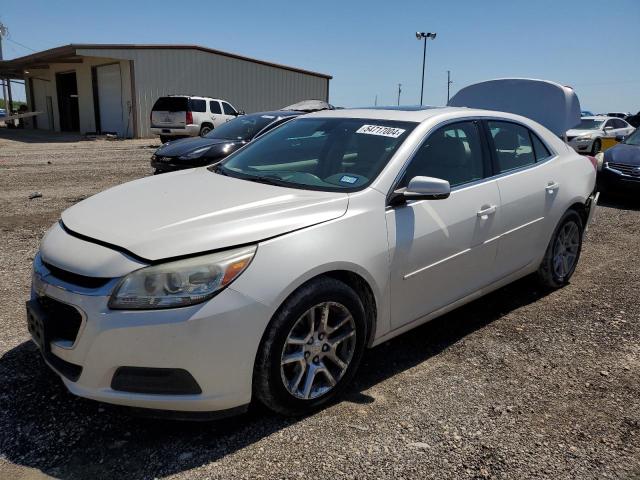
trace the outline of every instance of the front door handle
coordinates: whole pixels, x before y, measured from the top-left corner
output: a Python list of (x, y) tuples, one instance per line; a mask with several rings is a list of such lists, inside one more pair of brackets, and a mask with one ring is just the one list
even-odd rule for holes
[(485, 218), (495, 213), (497, 209), (497, 206), (494, 205), (483, 208), (477, 212), (477, 216), (481, 218)]
[(549, 182), (545, 188), (548, 193), (551, 194), (552, 194), (559, 188), (559, 184), (556, 182), (555, 182), (551, 181), (553, 182)]

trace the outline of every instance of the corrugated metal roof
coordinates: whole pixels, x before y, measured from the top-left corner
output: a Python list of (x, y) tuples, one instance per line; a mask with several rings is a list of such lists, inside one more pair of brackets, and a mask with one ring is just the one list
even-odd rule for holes
[(195, 50), (219, 55), (291, 71), (307, 74), (323, 78), (330, 79), (334, 77), (321, 73), (257, 59), (233, 53), (218, 50), (196, 45), (145, 44), (71, 44), (46, 50), (10, 60), (0, 62), (0, 73), (17, 73), (27, 67), (39, 64), (45, 64), (49, 61), (59, 61), (62, 59), (69, 59), (73, 61), (74, 57), (77, 57), (77, 50), (90, 49), (114, 49), (147, 50)]

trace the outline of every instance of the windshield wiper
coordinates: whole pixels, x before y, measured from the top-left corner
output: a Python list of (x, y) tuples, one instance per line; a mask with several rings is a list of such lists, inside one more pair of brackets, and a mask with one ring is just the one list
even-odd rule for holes
[(225, 176), (230, 176), (229, 174), (222, 169), (222, 166), (220, 162), (209, 167), (209, 170), (215, 173)]
[(258, 176), (248, 175), (242, 178), (246, 180), (259, 183), (263, 183), (277, 186), (281, 186), (290, 187), (292, 182), (288, 182), (277, 177), (271, 176)]

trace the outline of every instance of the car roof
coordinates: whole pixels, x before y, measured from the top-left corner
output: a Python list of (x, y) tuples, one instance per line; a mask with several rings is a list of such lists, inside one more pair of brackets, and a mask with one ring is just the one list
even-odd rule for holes
[(200, 96), (194, 95), (173, 94), (169, 95), (165, 95), (158, 98), (169, 97), (177, 98), (175, 97), (190, 98), (198, 99), (213, 100), (229, 102), (226, 100), (217, 98)]
[(296, 111), (282, 110), (278, 110), (274, 111), (254, 112), (245, 115), (250, 116), (272, 116), (275, 118), (280, 117), (295, 116), (299, 116), (305, 114), (305, 112)]
[(599, 120), (603, 121), (611, 118), (615, 118), (616, 117), (611, 117), (604, 115), (595, 115), (591, 116), (586, 116), (581, 118), (581, 119), (594, 120)]
[(444, 113), (451, 112), (465, 111), (470, 112), (476, 112), (479, 110), (462, 107), (423, 107), (419, 108), (411, 107), (374, 107), (370, 108), (348, 108), (336, 110), (325, 110), (306, 114), (310, 117), (352, 118), (385, 120), (406, 121), (419, 123)]

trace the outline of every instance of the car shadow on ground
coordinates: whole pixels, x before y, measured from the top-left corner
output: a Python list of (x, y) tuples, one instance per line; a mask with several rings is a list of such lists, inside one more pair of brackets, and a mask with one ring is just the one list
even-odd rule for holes
[[(0, 377), (4, 385), (0, 397), (0, 454), (11, 463), (36, 469), (52, 476), (65, 479), (88, 478), (116, 478), (139, 479), (166, 476), (215, 462), (297, 422), (270, 413), (256, 406), (243, 416), (212, 422), (181, 422), (135, 417), (128, 409), (77, 398), (67, 392), (56, 375), (45, 367), (36, 349), (31, 342), (25, 342), (0, 357)], [(471, 333), (482, 328), (511, 311), (539, 300), (548, 293), (528, 277), (383, 344), (368, 352), (355, 382), (341, 401), (357, 403), (375, 402), (366, 392), (370, 387), (431, 358)]]
[(601, 193), (598, 203), (599, 206), (614, 208), (622, 210), (629, 210), (640, 211), (640, 197), (634, 197), (630, 195), (624, 195), (618, 194), (618, 195), (607, 193)]

